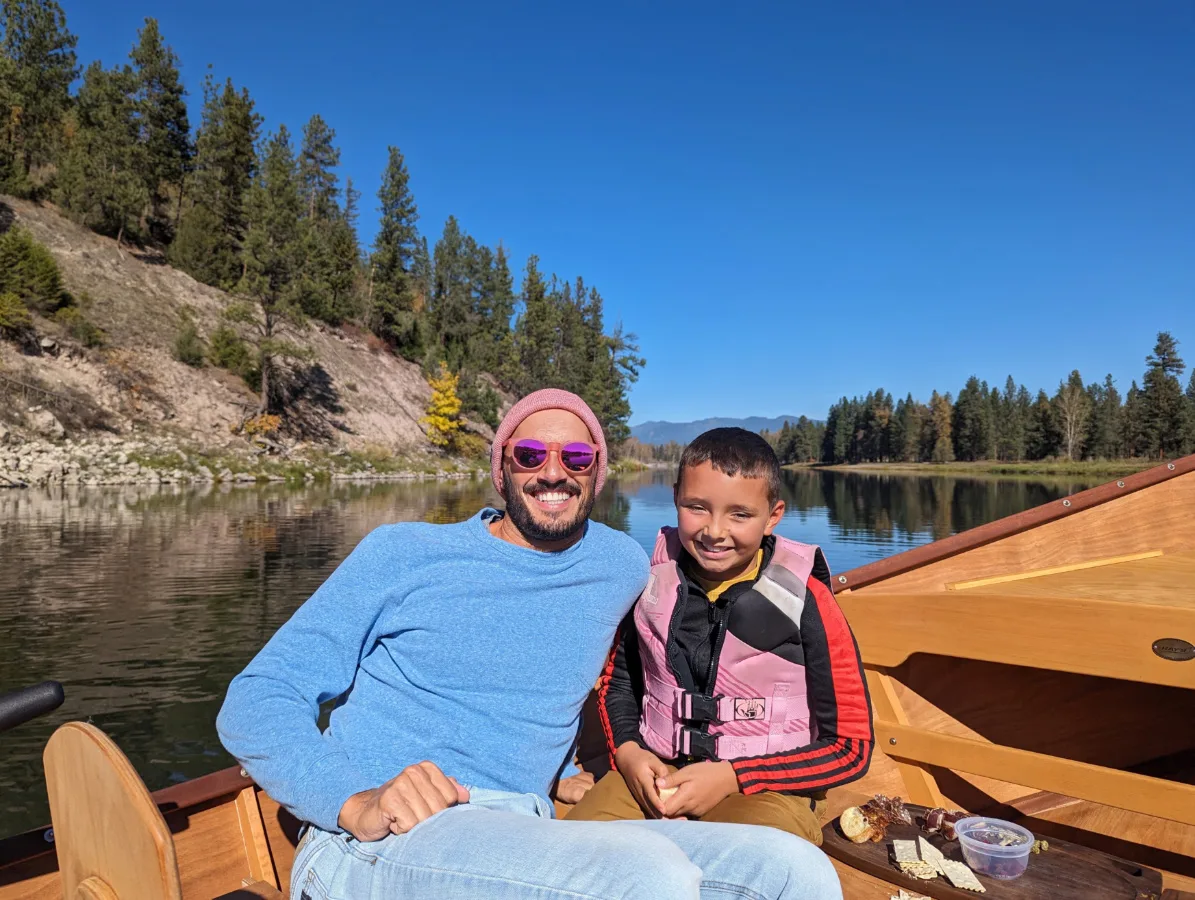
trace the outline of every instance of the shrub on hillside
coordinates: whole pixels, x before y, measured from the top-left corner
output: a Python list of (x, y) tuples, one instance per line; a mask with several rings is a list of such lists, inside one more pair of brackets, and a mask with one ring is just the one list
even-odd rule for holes
[(209, 340), (208, 359), (215, 365), (241, 376), (252, 388), (259, 384), (260, 372), (250, 347), (240, 336), (235, 329), (227, 325), (222, 325), (212, 333)]
[(15, 293), (9, 292), (0, 293), (0, 337), (20, 341), (24, 340), (32, 328), (32, 320), (29, 312), (22, 301)]
[(451, 449), (456, 453), (468, 460), (477, 461), (488, 459), (490, 454), (490, 444), (484, 439), (478, 435), (470, 433), (460, 432), (455, 437)]
[(463, 410), (467, 413), (473, 413), (492, 428), (496, 429), (500, 421), (498, 414), (500, 399), (492, 387), (472, 375), (462, 379), (459, 394)]
[(70, 336), (86, 347), (95, 348), (103, 346), (106, 340), (106, 336), (104, 332), (87, 319), (79, 308), (74, 306), (68, 306), (57, 311), (54, 316), (55, 321), (64, 327)]
[(194, 368), (202, 368), (205, 360), (205, 345), (194, 323), (187, 318), (176, 335), (173, 347), (173, 355), (176, 360)]
[(35, 240), (27, 230), (15, 226), (0, 236), (0, 293), (11, 292), (18, 296), (27, 307), (44, 314), (49, 315), (70, 302), (70, 297), (64, 289), (58, 267), (53, 257), (46, 248)]

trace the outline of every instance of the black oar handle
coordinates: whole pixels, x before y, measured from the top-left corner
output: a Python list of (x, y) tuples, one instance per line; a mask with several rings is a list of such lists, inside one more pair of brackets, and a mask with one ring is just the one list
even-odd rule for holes
[(46, 681), (39, 684), (6, 693), (0, 696), (0, 732), (10, 729), (57, 708), (64, 702), (64, 693), (62, 685), (55, 681)]

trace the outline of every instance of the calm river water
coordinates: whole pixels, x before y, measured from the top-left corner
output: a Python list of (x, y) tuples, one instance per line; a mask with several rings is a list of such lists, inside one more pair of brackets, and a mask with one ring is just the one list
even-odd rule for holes
[[(488, 482), (472, 482), (169, 490), (142, 488), (0, 492), (0, 692), (51, 678), (63, 682), (68, 700), (58, 712), (0, 736), (0, 836), (48, 823), (40, 753), (52, 729), (68, 719), (90, 719), (117, 740), (152, 790), (233, 764), (215, 737), (214, 720), (229, 681), (369, 530), (382, 523), (409, 520), (455, 522), (496, 501)], [(824, 472), (786, 472), (787, 514), (778, 532), (823, 546), (833, 570), (842, 571), (1063, 496), (1090, 485), (1066, 481), (1040, 482)], [(611, 481), (594, 513), (599, 520), (628, 532), (649, 550), (659, 525), (674, 523), (669, 473), (657, 471)]]

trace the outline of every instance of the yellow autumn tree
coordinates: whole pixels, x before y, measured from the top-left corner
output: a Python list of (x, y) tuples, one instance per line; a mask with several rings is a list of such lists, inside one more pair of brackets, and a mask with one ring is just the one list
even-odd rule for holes
[(429, 379), (429, 384), (432, 389), (432, 396), (427, 409), (427, 415), (419, 420), (428, 427), (428, 438), (436, 446), (446, 448), (452, 446), (461, 427), (460, 412), (462, 404), (457, 394), (459, 376), (451, 373), (445, 364), (441, 361), (438, 375)]

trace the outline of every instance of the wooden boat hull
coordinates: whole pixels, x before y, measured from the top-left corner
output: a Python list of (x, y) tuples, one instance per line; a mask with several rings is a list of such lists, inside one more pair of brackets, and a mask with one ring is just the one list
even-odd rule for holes
[[(1163, 870), (1166, 888), (1195, 892), (1195, 663), (1168, 659), (1153, 647), (1161, 639), (1195, 641), (1195, 457), (1190, 457), (836, 576), (838, 597), (858, 637), (877, 719), (878, 749), (867, 777), (829, 795), (831, 816), (877, 792), (1017, 819), (1036, 833), (1058, 837)], [(230, 896), (248, 876), (287, 890), (299, 823), (235, 767), (154, 793), (173, 834), (185, 898)], [(44, 829), (0, 841), (0, 900), (47, 900), (61, 897), (52, 842)], [(897, 891), (895, 883), (836, 862), (848, 900), (886, 900)], [(606, 764), (600, 735), (591, 729), (583, 738), (581, 758), (600, 775)]]

